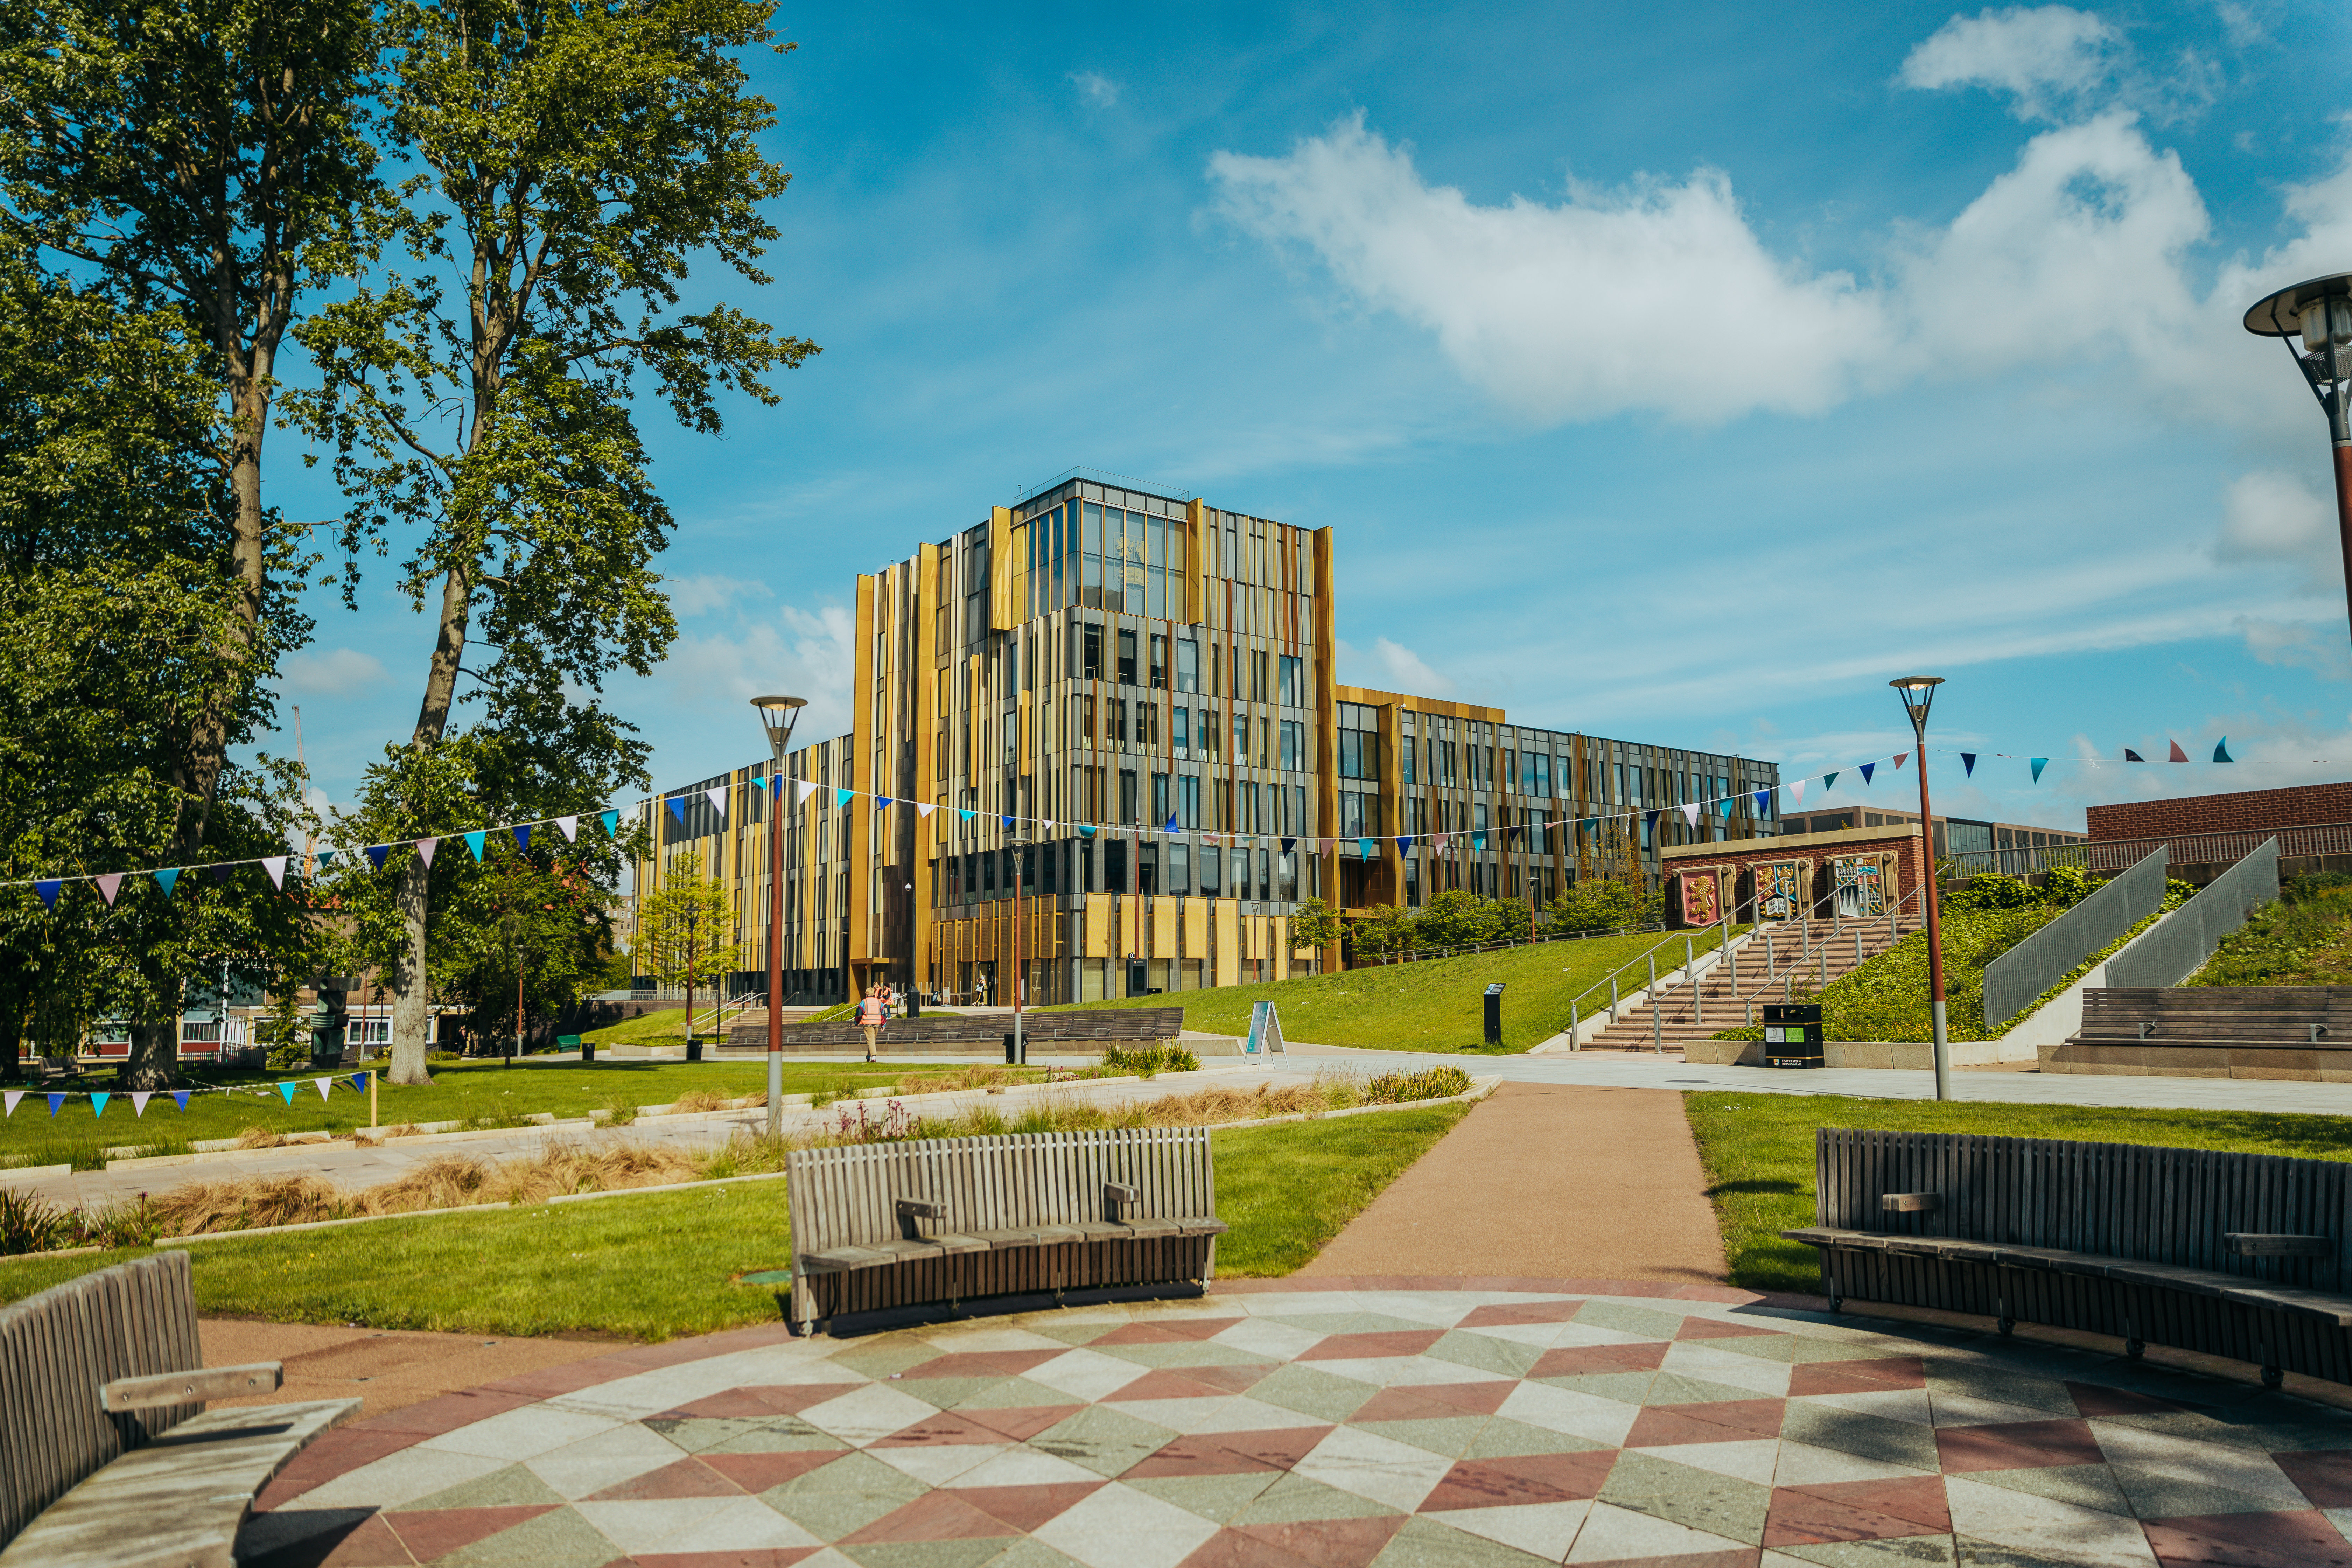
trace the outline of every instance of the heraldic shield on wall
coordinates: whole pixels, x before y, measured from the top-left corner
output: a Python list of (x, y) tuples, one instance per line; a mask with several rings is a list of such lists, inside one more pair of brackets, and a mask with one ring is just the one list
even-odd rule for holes
[(1759, 862), (1752, 868), (1757, 914), (1759, 919), (1784, 920), (1803, 918), (1806, 912), (1803, 892), (1805, 864), (1798, 861)]
[(1885, 912), (1884, 857), (1837, 857), (1831, 859), (1835, 912), (1840, 919), (1870, 918)]
[(1683, 922), (1689, 926), (1706, 926), (1716, 924), (1719, 918), (1720, 889), (1717, 871), (1709, 869), (1702, 871), (1686, 871), (1680, 876)]

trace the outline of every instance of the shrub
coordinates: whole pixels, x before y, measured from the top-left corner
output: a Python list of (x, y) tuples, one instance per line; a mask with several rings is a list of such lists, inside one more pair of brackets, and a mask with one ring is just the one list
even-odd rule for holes
[(1447, 1097), (1467, 1092), (1471, 1087), (1470, 1075), (1458, 1065), (1447, 1064), (1417, 1072), (1388, 1072), (1374, 1076), (1365, 1084), (1364, 1100), (1369, 1104), (1391, 1104)]
[(2282, 886), (2282, 900), (2289, 905), (2300, 905), (2330, 898), (2341, 899), (2347, 897), (2346, 889), (2352, 889), (2352, 874), (2323, 871), (2293, 878)]
[(2069, 908), (2081, 902), (2104, 884), (2081, 866), (2059, 865), (2050, 868), (2045, 874), (2041, 901), (2061, 908)]
[(53, 1250), (70, 1244), (75, 1229), (70, 1214), (37, 1198), (0, 1186), (0, 1257)]
[(1551, 928), (1562, 931), (1591, 931), (1657, 921), (1663, 918), (1664, 904), (1663, 891), (1652, 893), (1640, 887), (1616, 880), (1598, 879), (1577, 882), (1548, 907)]
[(1942, 898), (1942, 908), (1948, 910), (1994, 910), (2027, 908), (2045, 902), (2042, 892), (2021, 877), (1995, 873), (1978, 876)]
[(1189, 1072), (1200, 1070), (1198, 1058), (1191, 1049), (1171, 1042), (1161, 1042), (1133, 1049), (1112, 1046), (1106, 1049), (1102, 1064), (1105, 1069), (1123, 1073), (1130, 1072), (1147, 1079), (1160, 1072)]

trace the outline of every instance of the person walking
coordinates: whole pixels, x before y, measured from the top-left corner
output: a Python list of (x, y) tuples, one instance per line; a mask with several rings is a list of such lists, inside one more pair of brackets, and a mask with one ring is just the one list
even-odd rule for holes
[(866, 1044), (866, 1061), (875, 1062), (883, 1027), (887, 1016), (887, 1009), (876, 987), (869, 987), (858, 1009), (858, 1023), (864, 1033)]

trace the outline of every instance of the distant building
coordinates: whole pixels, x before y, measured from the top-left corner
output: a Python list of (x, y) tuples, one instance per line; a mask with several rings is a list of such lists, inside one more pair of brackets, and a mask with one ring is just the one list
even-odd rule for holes
[(2352, 783), (2337, 783), (2095, 805), (2085, 812), (2091, 838), (2101, 841), (2179, 837), (2214, 833), (2268, 832), (2287, 828), (2352, 824)]
[[(2035, 826), (1945, 816), (1937, 812), (1935, 821), (1935, 853), (1939, 860), (1958, 860), (1965, 870), (1996, 870), (2020, 874), (2043, 869), (2042, 860), (2024, 852), (2085, 842), (2090, 835)], [(1918, 823), (1917, 812), (1853, 805), (1787, 814), (1782, 821), (1784, 833), (1822, 833)]]

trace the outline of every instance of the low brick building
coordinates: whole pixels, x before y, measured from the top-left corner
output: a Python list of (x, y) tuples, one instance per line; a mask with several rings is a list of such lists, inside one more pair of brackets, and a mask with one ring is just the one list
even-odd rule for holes
[(1659, 853), (1667, 885), (1669, 923), (1684, 926), (1712, 925), (1727, 909), (1738, 921), (1763, 919), (1868, 918), (1916, 892), (1924, 877), (1921, 836), (1916, 823), (1664, 847)]
[(2264, 832), (2309, 826), (2352, 823), (2352, 782), (2095, 805), (2086, 808), (2087, 826), (2092, 841), (2163, 837), (2210, 833)]

